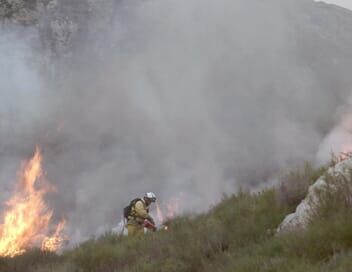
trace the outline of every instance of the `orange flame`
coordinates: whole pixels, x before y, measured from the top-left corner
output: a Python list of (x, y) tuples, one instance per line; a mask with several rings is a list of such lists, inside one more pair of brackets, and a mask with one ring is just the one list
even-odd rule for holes
[(62, 236), (62, 233), (64, 229), (66, 223), (67, 222), (63, 219), (57, 226), (54, 234), (50, 237), (45, 237), (42, 243), (41, 249), (44, 251), (55, 252), (59, 250), (62, 244), (65, 240), (66, 238)]
[(167, 204), (167, 218), (171, 219), (177, 216), (177, 215), (180, 211), (180, 200), (177, 198), (172, 198)]
[(60, 241), (58, 238), (64, 227), (64, 221), (57, 226), (55, 233), (52, 237), (47, 238), (48, 229), (53, 213), (46, 205), (44, 201), (45, 194), (56, 189), (43, 181), (42, 156), (39, 148), (37, 146), (34, 156), (28, 161), (24, 163), (22, 168), (18, 175), (17, 185), (13, 196), (6, 202), (6, 209), (3, 215), (3, 222), (0, 226), (0, 256), (6, 256), (13, 257), (24, 253), (29, 248), (42, 244), (42, 248), (52, 251), (56, 251), (59, 247), (61, 243), (53, 243), (54, 246), (49, 245), (49, 241)]
[[(159, 224), (162, 224), (167, 220), (173, 219), (175, 217), (180, 213), (180, 207), (179, 202), (181, 201), (177, 198), (171, 198), (166, 204), (164, 209), (162, 209), (161, 208), (157, 202), (156, 205), (157, 219)], [(165, 216), (164, 214), (165, 212)]]
[(164, 222), (164, 217), (162, 212), (158, 203), (156, 203), (157, 219), (160, 224)]
[(343, 144), (340, 148), (340, 152), (338, 156), (336, 156), (337, 162), (341, 162), (345, 160), (350, 159), (352, 158), (352, 145), (350, 144)]

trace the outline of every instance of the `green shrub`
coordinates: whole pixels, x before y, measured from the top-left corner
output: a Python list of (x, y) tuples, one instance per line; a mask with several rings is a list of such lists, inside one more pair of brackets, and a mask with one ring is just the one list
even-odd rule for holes
[(169, 229), (134, 238), (117, 236), (109, 233), (99, 238), (88, 241), (60, 256), (33, 251), (12, 259), (4, 258), (0, 260), (0, 271), (51, 272), (165, 272), (224, 272), (299, 272), (303, 271), (318, 272), (336, 272), (349, 271), (352, 251), (352, 224), (350, 176), (342, 177), (326, 176), (327, 185), (324, 190), (318, 191), (319, 205), (314, 206), (309, 225), (306, 230), (275, 236), (275, 229), (283, 219), (306, 194), (309, 185), (317, 179), (324, 169), (315, 169), (307, 164), (302, 172), (292, 172), (286, 176), (284, 183), (288, 189), (283, 190), (282, 184), (278, 189), (267, 189), (257, 194), (241, 191), (235, 195), (226, 198), (207, 213), (180, 217), (168, 222)]
[(278, 200), (281, 205), (287, 205), (294, 209), (306, 196), (309, 187), (321, 176), (326, 172), (327, 168), (323, 167), (315, 168), (309, 163), (305, 163), (303, 168), (299, 168), (294, 170), (291, 170), (283, 174), (280, 178), (281, 182), (278, 188), (278, 195), (277, 193)]
[(61, 258), (57, 255), (53, 253), (47, 252), (43, 252), (38, 249), (31, 249), (24, 254), (13, 258), (0, 258), (0, 271), (8, 272), (11, 271), (27, 271), (25, 272), (37, 271), (39, 267), (55, 265), (61, 261)]

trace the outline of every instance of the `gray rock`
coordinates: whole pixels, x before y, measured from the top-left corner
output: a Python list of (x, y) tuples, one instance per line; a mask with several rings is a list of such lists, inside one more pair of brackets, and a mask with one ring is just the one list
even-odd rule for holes
[(36, 1), (30, 0), (26, 1), (20, 0), (3, 0), (0, 4), (0, 18), (9, 20), (10, 22), (26, 25), (32, 24), (36, 21), (37, 17), (36, 10)]
[[(322, 175), (309, 189), (306, 197), (297, 207), (295, 212), (287, 216), (280, 225), (277, 230), (279, 233), (289, 231), (303, 229), (307, 226), (308, 223), (313, 210), (316, 205), (319, 205), (319, 198), (317, 194), (320, 190), (324, 190), (327, 184), (326, 179), (326, 175)], [(348, 159), (343, 161), (328, 169), (327, 174), (331, 176), (337, 177), (341, 176), (348, 177), (352, 168), (352, 159)], [(338, 184), (335, 185), (338, 186)]]

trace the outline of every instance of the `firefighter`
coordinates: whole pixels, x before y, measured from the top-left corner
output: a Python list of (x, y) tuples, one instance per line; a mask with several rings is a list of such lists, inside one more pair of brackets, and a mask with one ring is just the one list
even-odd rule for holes
[(130, 204), (130, 210), (127, 216), (127, 227), (129, 236), (136, 236), (144, 234), (144, 226), (154, 231), (156, 230), (155, 225), (153, 218), (149, 214), (149, 206), (156, 201), (156, 197), (154, 193), (148, 191), (143, 198), (133, 200)]

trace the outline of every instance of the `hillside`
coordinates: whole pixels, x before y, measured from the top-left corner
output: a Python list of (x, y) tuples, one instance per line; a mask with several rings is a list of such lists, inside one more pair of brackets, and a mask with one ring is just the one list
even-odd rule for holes
[[(275, 229), (287, 213), (294, 210), (296, 206), (304, 197), (308, 188), (321, 174), (326, 173), (324, 168), (315, 170), (307, 164), (304, 169), (289, 172), (282, 177), (283, 183), (276, 189), (268, 189), (254, 195), (244, 192), (225, 198), (221, 203), (202, 215), (180, 217), (168, 223), (168, 230), (161, 230), (155, 233), (146, 235), (141, 239), (136, 239), (108, 234), (97, 239), (88, 241), (72, 250), (64, 252), (61, 256), (49, 253), (43, 253), (33, 250), (13, 259), (0, 259), (0, 271), (37, 272), (96, 272), (133, 271), (148, 272), (163, 271), (188, 272), (192, 271), (271, 272), (295, 272), (307, 271), (346, 272), (350, 270), (352, 249), (352, 220), (350, 194), (334, 194), (330, 190), (320, 194), (323, 203), (315, 208), (308, 227), (304, 230), (277, 234)], [(351, 182), (350, 177), (347, 183), (341, 183), (336, 179), (330, 180), (330, 184), (340, 188), (338, 192), (351, 192)]]
[[(349, 151), (351, 135), (352, 45), (352, 11), (309, 0), (60, 0), (0, 0), (0, 58), (6, 65), (0, 65), (0, 179), (1, 230), (7, 201), (16, 187), (16, 173), (27, 173), (22, 166), (36, 148), (34, 157), (40, 166), (29, 181), (35, 189), (40, 178), (50, 181), (50, 189), (39, 202), (47, 204), (44, 209), (53, 223), (44, 229), (51, 231), (63, 221), (62, 233), (67, 239), (67, 250), (61, 255), (32, 249), (14, 258), (0, 258), (0, 272), (23, 272), (206, 271), (265, 271), (269, 272), (302, 271), (345, 272), (351, 266), (352, 246), (352, 233), (350, 176), (339, 181), (324, 168), (316, 169), (309, 165), (302, 166), (304, 161), (315, 162), (321, 150)], [(132, 198), (153, 190), (163, 207), (176, 200), (178, 216), (168, 222), (168, 229), (148, 235), (139, 240), (108, 233), (103, 236), (99, 234), (113, 229), (120, 219), (122, 209)], [(332, 190), (318, 192), (321, 205), (299, 212), (309, 202), (308, 187), (322, 175)], [(277, 234), (277, 229), (289, 213), (288, 226), (306, 222), (308, 212), (308, 226), (298, 231)], [(23, 247), (25, 251), (38, 243), (37, 239), (44, 237), (40, 225), (32, 238)], [(348, 136), (325, 141), (335, 128), (342, 130)], [(295, 167), (299, 168), (280, 177), (282, 170)], [(278, 181), (283, 182), (276, 187), (259, 191)], [(14, 207), (21, 206), (21, 201), (12, 201)], [(24, 223), (32, 222), (40, 213)], [(337, 189), (340, 194), (330, 194)]]

